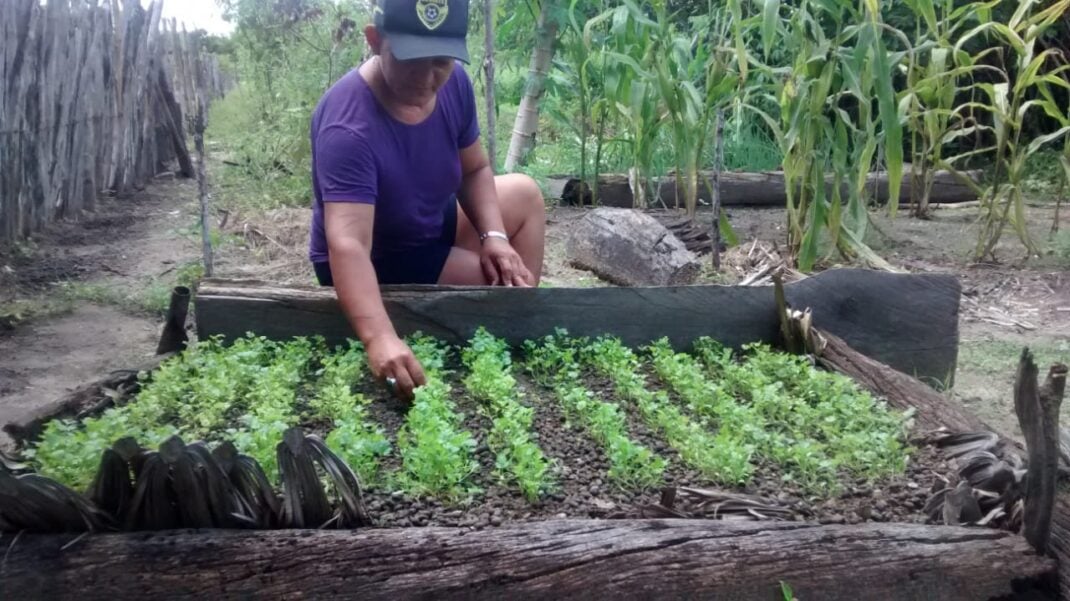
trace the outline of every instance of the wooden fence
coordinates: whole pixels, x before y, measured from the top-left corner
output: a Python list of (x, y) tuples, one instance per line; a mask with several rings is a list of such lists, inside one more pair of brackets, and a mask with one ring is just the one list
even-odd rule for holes
[(76, 216), (94, 208), (97, 195), (102, 192), (125, 196), (138, 189), (176, 158), (180, 175), (193, 176), (193, 166), (186, 143), (191, 111), (225, 92), (226, 85), (214, 56), (202, 53), (197, 37), (161, 21), (162, 0), (143, 8), (138, 0), (1, 0), (0, 5), (0, 245), (18, 240), (56, 219)]

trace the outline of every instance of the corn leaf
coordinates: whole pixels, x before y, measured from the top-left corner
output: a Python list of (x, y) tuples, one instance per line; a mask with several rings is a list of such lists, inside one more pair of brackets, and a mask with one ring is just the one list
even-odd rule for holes
[(767, 58), (769, 57), (779, 21), (780, 0), (764, 0), (762, 10), (762, 22), (761, 35), (764, 54)]
[(898, 207), (904, 160), (902, 127), (900, 122), (893, 84), (893, 77), (887, 54), (879, 32), (875, 32), (874, 63), (874, 74), (880, 117), (884, 130), (885, 153), (888, 177), (889, 195), (889, 212), (893, 218), (896, 214)]

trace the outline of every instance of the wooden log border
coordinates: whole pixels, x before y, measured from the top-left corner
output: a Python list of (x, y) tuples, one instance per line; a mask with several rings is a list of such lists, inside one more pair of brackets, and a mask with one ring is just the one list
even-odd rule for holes
[[(430, 287), (384, 287), (383, 296), (388, 312), (401, 335), (422, 331), (456, 344), (467, 340), (481, 324), (513, 344), (551, 334), (559, 327), (579, 336), (615, 335), (628, 345), (638, 346), (666, 336), (676, 348), (687, 349), (697, 337), (710, 336), (736, 348), (753, 342), (778, 343), (779, 329), (773, 287), (699, 286), (638, 288), (538, 288), (530, 289)], [(788, 303), (794, 308), (812, 308), (815, 323), (843, 339), (859, 352), (937, 387), (952, 382), (957, 358), (960, 285), (955, 276), (938, 274), (897, 274), (855, 269), (830, 270), (785, 286)], [(321, 335), (334, 345), (354, 334), (340, 311), (333, 290), (320, 288), (281, 288), (257, 281), (204, 280), (195, 301), (199, 337), (221, 336), (228, 341), (251, 332), (277, 340), (303, 335)]]
[(23, 536), (10, 547), (0, 567), (0, 598), (65, 600), (145, 598), (338, 599), (708, 599), (759, 600), (782, 599), (781, 582), (789, 584), (798, 598), (830, 601), (939, 599), (943, 601), (993, 599), (1045, 599), (1055, 587), (1055, 561), (1036, 555), (1022, 537), (995, 530), (904, 524), (868, 524), (849, 526), (695, 520), (558, 520), (515, 524), (479, 531), (454, 528), (367, 529), (352, 531), (185, 531), (88, 536), (78, 541), (74, 535)]

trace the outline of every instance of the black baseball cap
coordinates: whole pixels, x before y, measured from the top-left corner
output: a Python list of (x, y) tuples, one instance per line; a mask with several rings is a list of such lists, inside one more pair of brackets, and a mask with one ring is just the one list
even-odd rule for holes
[(437, 57), (450, 57), (469, 63), (469, 56), (466, 44), (469, 13), (468, 0), (376, 0), (374, 11), (374, 24), (390, 43), (390, 50), (397, 59), (402, 60)]

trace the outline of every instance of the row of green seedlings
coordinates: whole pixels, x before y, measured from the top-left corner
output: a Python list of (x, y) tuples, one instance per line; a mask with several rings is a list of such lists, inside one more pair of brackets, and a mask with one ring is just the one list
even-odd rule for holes
[(496, 454), (495, 467), (502, 481), (516, 485), (527, 499), (532, 502), (551, 490), (553, 483), (550, 475), (551, 463), (531, 435), (535, 410), (520, 403), (521, 395), (512, 372), (512, 360), (507, 342), (490, 334), (481, 326), (462, 353), (462, 360), (469, 373), (463, 382), (469, 393), (483, 405), (483, 410), (492, 423), (487, 438), (488, 447)]
[(154, 448), (175, 434), (190, 438), (207, 439), (222, 431), (229, 419), (241, 416), (247, 398), (265, 391), (269, 394), (273, 384), (271, 378), (260, 380), (266, 365), (290, 346), (272, 343), (263, 338), (250, 336), (236, 340), (229, 348), (217, 340), (201, 341), (180, 355), (167, 361), (151, 374), (141, 374), (142, 390), (134, 401), (105, 410), (101, 415), (83, 420), (52, 420), (46, 427), (37, 445), (26, 453), (36, 464), (40, 472), (78, 490), (84, 490), (91, 482), (102, 452), (122, 437), (132, 437), (148, 448)]
[[(366, 418), (366, 399), (351, 390), (362, 374), (365, 356), (358, 343), (330, 355), (321, 341), (299, 338), (286, 343), (276, 343), (250, 335), (224, 347), (218, 340), (203, 341), (163, 364), (151, 374), (142, 375), (143, 388), (135, 400), (82, 421), (56, 420), (49, 423), (36, 447), (26, 452), (42, 472), (73, 488), (84, 490), (92, 479), (101, 453), (120, 438), (131, 436), (150, 449), (174, 435), (213, 442), (232, 441), (240, 452), (255, 458), (272, 478), (278, 475), (276, 447), (289, 427), (312, 420), (327, 419), (333, 427), (327, 443), (353, 466), (363, 482), (376, 482), (379, 458), (390, 450), (383, 432)], [(308, 378), (316, 357), (324, 357), (318, 378)], [(298, 395), (309, 397), (307, 411), (298, 411)]]
[(777, 352), (757, 344), (745, 348), (745, 361), (737, 361), (732, 351), (705, 337), (695, 343), (697, 357), (674, 351), (665, 339), (648, 348), (654, 370), (706, 429), (718, 431), (717, 438), (738, 449), (753, 450), (756, 459), (777, 464), (785, 482), (794, 482), (807, 491), (826, 493), (837, 492), (843, 475), (873, 478), (904, 472), (910, 454), (903, 441), (908, 416), (893, 412), (844, 376), (814, 369), (805, 358)]
[(525, 344), (527, 357), (526, 368), (538, 384), (553, 391), (569, 420), (577, 422), (603, 449), (609, 462), (608, 479), (627, 489), (646, 489), (661, 483), (667, 462), (629, 437), (626, 415), (619, 405), (598, 398), (583, 384), (581, 358), (583, 348), (577, 341), (569, 339), (563, 331), (545, 338), (539, 343), (529, 342)]
[(450, 396), (451, 388), (447, 380), (446, 363), (449, 348), (430, 337), (416, 335), (408, 340), (409, 346), (423, 367), (427, 381), (425, 385), (416, 389), (413, 404), (408, 410), (405, 421), (397, 436), (397, 446), (402, 465), (395, 482), (401, 489), (414, 496), (432, 496), (448, 501), (460, 501), (479, 492), (471, 478), (480, 468), (475, 458), (477, 439), (463, 427), (464, 415), (458, 411)]

